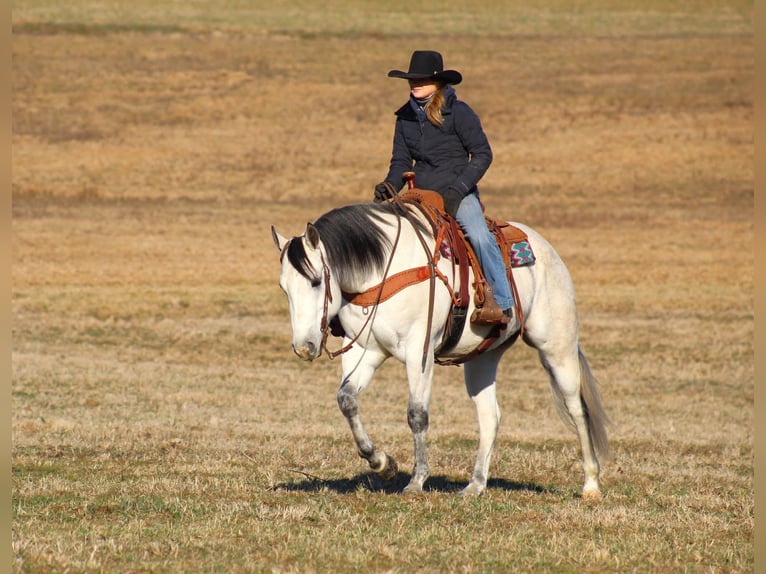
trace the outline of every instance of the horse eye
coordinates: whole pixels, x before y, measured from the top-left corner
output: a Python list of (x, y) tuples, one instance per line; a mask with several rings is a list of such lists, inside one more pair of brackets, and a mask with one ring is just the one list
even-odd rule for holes
[(311, 281), (311, 287), (314, 288), (319, 287), (321, 284), (321, 279), (319, 278), (313, 278)]

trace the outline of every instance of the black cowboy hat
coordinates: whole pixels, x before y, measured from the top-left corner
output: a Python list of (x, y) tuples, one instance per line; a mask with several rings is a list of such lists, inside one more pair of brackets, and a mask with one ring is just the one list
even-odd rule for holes
[(408, 72), (404, 72), (399, 70), (392, 70), (388, 72), (388, 77), (419, 80), (422, 79), (432, 79), (436, 81), (454, 85), (459, 84), (462, 80), (462, 76), (458, 71), (452, 70), (444, 70), (442, 56), (439, 52), (433, 51), (414, 51), (411, 58)]

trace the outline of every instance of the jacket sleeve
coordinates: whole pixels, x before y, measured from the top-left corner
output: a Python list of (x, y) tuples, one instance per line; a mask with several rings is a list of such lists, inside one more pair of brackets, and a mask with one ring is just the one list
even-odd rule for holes
[(478, 116), (469, 106), (462, 101), (458, 101), (453, 105), (454, 123), (455, 131), (469, 155), (469, 162), (464, 170), (458, 176), (452, 186), (464, 195), (470, 193), (488, 169), (492, 161), (493, 157), (491, 148)]
[(405, 181), (401, 175), (406, 171), (411, 171), (413, 168), (413, 158), (407, 145), (402, 130), (401, 121), (397, 121), (395, 126), (392, 150), (392, 154), (389, 171), (385, 179), (393, 185), (398, 192), (404, 185)]

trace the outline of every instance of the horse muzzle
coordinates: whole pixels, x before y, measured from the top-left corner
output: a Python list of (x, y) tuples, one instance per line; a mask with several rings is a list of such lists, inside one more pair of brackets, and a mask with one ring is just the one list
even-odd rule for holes
[(321, 345), (308, 341), (299, 345), (293, 342), (292, 347), (293, 351), (297, 356), (306, 361), (312, 361), (318, 357), (321, 353)]

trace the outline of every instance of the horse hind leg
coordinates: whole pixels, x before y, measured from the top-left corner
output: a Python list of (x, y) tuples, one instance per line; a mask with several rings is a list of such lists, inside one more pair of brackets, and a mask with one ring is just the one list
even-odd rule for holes
[(606, 426), (609, 422), (601, 404), (596, 381), (591, 372), (586, 357), (578, 346), (575, 351), (565, 353), (560, 356), (540, 351), (541, 362), (549, 374), (554, 401), (560, 416), (567, 425), (574, 429), (579, 438), (584, 474), (584, 483), (582, 492), (583, 498), (597, 498), (601, 496), (599, 482), (600, 467), (597, 454), (605, 459), (609, 457), (609, 450), (606, 432)]
[(500, 411), (496, 397), (496, 372), (500, 356), (493, 351), (464, 365), (464, 373), (466, 389), (476, 408), (479, 430), (479, 442), (476, 460), (469, 484), (460, 492), (464, 495), (480, 495), (486, 488), (488, 479), (490, 462), (501, 419)]

